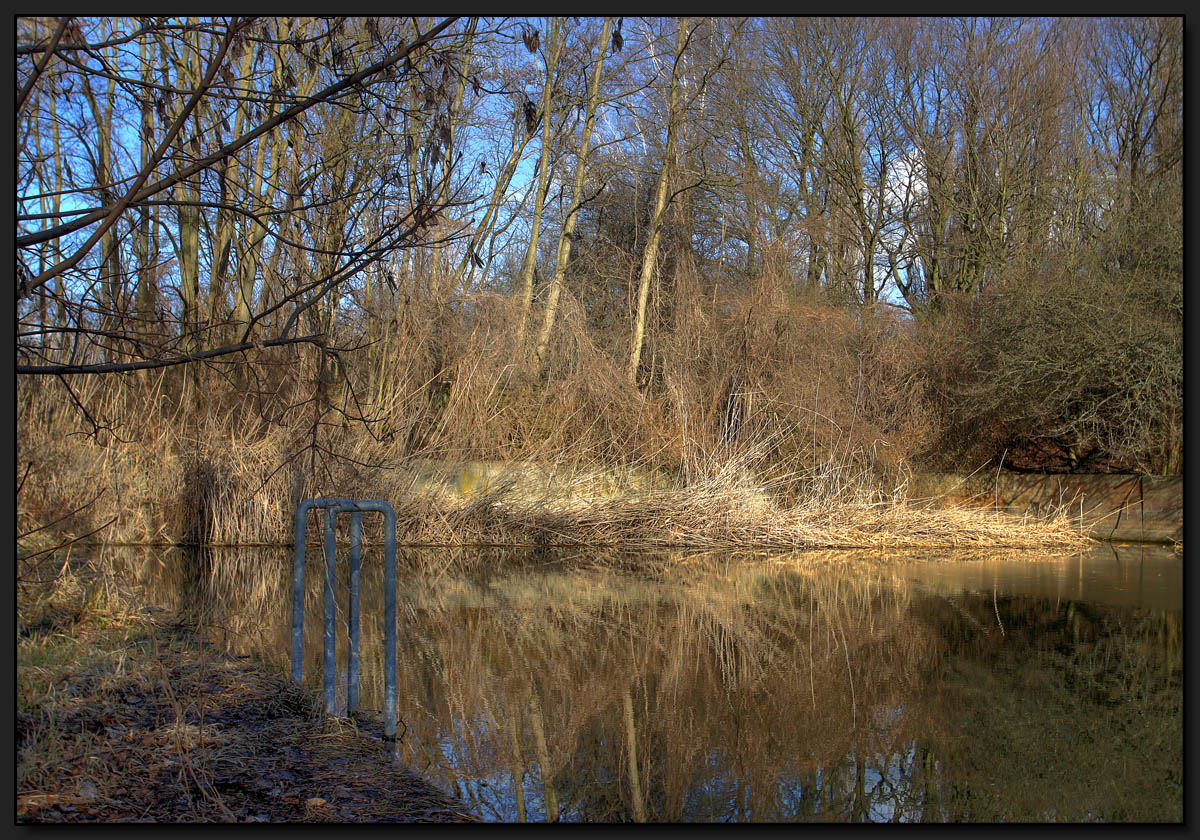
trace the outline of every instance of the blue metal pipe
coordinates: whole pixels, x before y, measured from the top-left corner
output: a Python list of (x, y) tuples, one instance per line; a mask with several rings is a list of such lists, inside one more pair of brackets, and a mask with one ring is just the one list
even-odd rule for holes
[(346, 689), (347, 705), (347, 715), (357, 710), (358, 702), (360, 583), (361, 533), (361, 512), (355, 509), (351, 515), (349, 575), (348, 632), (348, 656)]
[(324, 599), (324, 667), (323, 682), (327, 711), (333, 713), (336, 672), (334, 586), (336, 563), (336, 543), (334, 529), (337, 512), (346, 510), (352, 513), (351, 526), (349, 644), (350, 649), (347, 676), (347, 712), (357, 709), (359, 663), (358, 659), (360, 586), (361, 512), (382, 512), (385, 521), (385, 737), (394, 741), (397, 727), (397, 683), (395, 527), (395, 512), (391, 505), (382, 500), (354, 500), (338, 498), (314, 498), (302, 500), (297, 506), (294, 529), (293, 610), (291, 664), (292, 679), (299, 683), (302, 677), (306, 516), (309, 509), (320, 506), (326, 509), (324, 544), (326, 567)]
[(306, 537), (306, 514), (316, 504), (316, 500), (310, 498), (300, 502), (297, 507), (294, 520), (294, 548), (292, 626), (291, 667), (291, 678), (300, 684), (302, 671), (304, 593)]
[(324, 654), (323, 681), (326, 712), (332, 715), (335, 711), (336, 655), (335, 591), (336, 569), (336, 551), (335, 532), (336, 516), (341, 506), (332, 505), (326, 508), (324, 538), (325, 573), (324, 584), (323, 634)]
[(385, 517), (385, 732), (385, 738), (395, 741), (397, 722), (397, 681), (396, 676), (397, 662), (396, 635), (397, 631), (396, 610), (396, 574), (395, 513), (393, 508), (385, 502), (377, 502)]

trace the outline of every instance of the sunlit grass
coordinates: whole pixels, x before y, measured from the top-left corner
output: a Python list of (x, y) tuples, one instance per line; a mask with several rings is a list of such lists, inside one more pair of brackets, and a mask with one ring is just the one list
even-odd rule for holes
[[(203, 387), (174, 385), (188, 377), (159, 375), (103, 383), (83, 377), (73, 394), (94, 415), (111, 419), (111, 426), (99, 430), (52, 384), (21, 382), (18, 456), (28, 469), (17, 500), (22, 531), (54, 523), (54, 533), (126, 544), (282, 545), (290, 542), (295, 505), (308, 495), (384, 500), (396, 508), (399, 541), (412, 544), (666, 547), (1017, 547), (1076, 548), (1087, 541), (1063, 511), (1035, 519), (970, 508), (937, 508), (910, 500), (905, 462), (880, 454), (886, 447), (854, 438), (855, 412), (848, 427), (804, 428), (795, 417), (816, 411), (775, 397), (759, 401), (735, 445), (713, 431), (713, 419), (686, 402), (683, 383), (658, 399), (641, 399), (597, 357), (546, 395), (512, 372), (497, 347), (479, 345), (481, 356), (463, 357), (431, 427), (382, 435), (365, 423), (322, 421), (313, 435), (314, 411), (285, 411), (268, 423), (255, 399), (210, 375)], [(430, 419), (424, 387), (401, 376), (393, 386), (418, 390), (378, 395), (397, 411), (384, 415), (372, 408), (373, 423), (397, 424), (411, 413)], [(275, 401), (294, 394), (297, 407), (307, 400), (304, 381), (284, 378)], [(375, 522), (363, 520), (368, 541), (381, 538)], [(516, 424), (509, 444), (496, 443), (503, 429)], [(483, 370), (490, 364), (503, 372), (505, 386)], [(480, 449), (500, 458), (471, 460)]]

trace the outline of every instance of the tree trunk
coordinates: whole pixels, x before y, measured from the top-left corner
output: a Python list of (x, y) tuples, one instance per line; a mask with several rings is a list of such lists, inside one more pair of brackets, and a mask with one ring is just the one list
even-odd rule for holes
[[(153, 219), (151, 207), (138, 209), (138, 221), (134, 238), (134, 252), (138, 278), (134, 309), (138, 333), (147, 334), (151, 332), (158, 295), (156, 275), (157, 271), (157, 250), (152, 243)], [(153, 106), (148, 97), (143, 103), (140, 110), (140, 121), (141, 133), (139, 167), (145, 167), (153, 151), (152, 143), (153, 129)], [(141, 78), (148, 86), (152, 81), (150, 40), (146, 39), (140, 44), (140, 57), (142, 64)]]
[(613, 25), (613, 18), (606, 18), (600, 35), (599, 54), (594, 66), (590, 83), (571, 202), (559, 236), (554, 274), (550, 285), (543, 322), (536, 344), (535, 363), (540, 373), (544, 368), (548, 344), (553, 328), (566, 271), (570, 258), (573, 234), (577, 222), (586, 174), (586, 168), (598, 104), (601, 73)]
[(679, 80), (682, 54), (687, 40), (686, 35), (687, 18), (680, 18), (678, 23), (668, 106), (667, 135), (664, 150), (664, 157), (658, 180), (647, 243), (644, 250), (638, 285), (638, 295), (629, 360), (626, 373), (630, 382), (636, 384), (638, 371), (645, 338), (646, 314), (651, 282), (657, 259), (658, 248), (669, 202), (668, 191), (673, 169), (674, 141), (681, 117), (679, 113)]
[(519, 281), (520, 318), (516, 339), (517, 352), (521, 354), (532, 305), (533, 285), (540, 228), (546, 195), (549, 187), (550, 155), (553, 132), (553, 92), (557, 78), (557, 66), (563, 39), (563, 23), (561, 18), (552, 18), (546, 51), (546, 78), (541, 98), (542, 144), (529, 242)]
[(531, 722), (535, 738), (535, 744), (538, 755), (539, 770), (543, 786), (547, 822), (557, 822), (559, 817), (559, 809), (550, 764), (549, 752), (545, 735), (542, 711), (536, 690), (533, 690), (530, 697), (530, 710)]
[(631, 696), (628, 689), (623, 696), (623, 702), (628, 750), (628, 769), (630, 778), (632, 805), (635, 822), (646, 822), (646, 815), (639, 773), (635, 723)]

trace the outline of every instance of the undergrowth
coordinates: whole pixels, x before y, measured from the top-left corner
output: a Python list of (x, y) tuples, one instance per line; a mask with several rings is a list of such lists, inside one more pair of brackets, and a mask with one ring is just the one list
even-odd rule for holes
[[(568, 307), (543, 371), (534, 370), (512, 346), (514, 311), (508, 299), (481, 294), (451, 331), (430, 312), (406, 310), (386, 339), (350, 352), (275, 347), (229, 368), (192, 366), (113, 377), (80, 376), (18, 382), (19, 536), (45, 527), (67, 538), (90, 535), (120, 544), (276, 545), (291, 540), (291, 518), (299, 499), (326, 496), (388, 500), (398, 511), (398, 540), (417, 543), (842, 546), (1079, 545), (1065, 517), (1025, 521), (995, 513), (933, 510), (910, 503), (907, 492), (910, 465), (938, 428), (933, 403), (922, 396), (920, 351), (906, 323), (882, 310), (857, 317), (781, 294), (723, 299), (655, 340), (649, 381), (635, 386), (591, 339), (583, 314)], [(468, 487), (472, 465), (483, 465), (490, 476), (482, 486)]]

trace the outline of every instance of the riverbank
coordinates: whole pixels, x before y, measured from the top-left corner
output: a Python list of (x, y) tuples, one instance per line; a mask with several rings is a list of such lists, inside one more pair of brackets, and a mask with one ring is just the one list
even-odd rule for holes
[(654, 489), (606, 497), (548, 493), (540, 496), (515, 493), (503, 485), (466, 496), (402, 495), (396, 503), (398, 541), (416, 544), (463, 545), (619, 546), (636, 550), (668, 547), (807, 549), (846, 548), (898, 549), (921, 548), (1035, 548), (1077, 550), (1091, 541), (1062, 511), (1048, 511), (1037, 517), (969, 507), (941, 507), (911, 503), (901, 495), (886, 498), (865, 493), (840, 497), (819, 490), (786, 504), (763, 488), (718, 478), (679, 489)]
[[(296, 503), (305, 496), (384, 500), (396, 510), (396, 542), (409, 545), (566, 547), (588, 545), (644, 549), (669, 547), (798, 549), (1025, 548), (1077, 550), (1091, 542), (1087, 532), (1069, 518), (1070, 510), (1050, 506), (1024, 514), (912, 497), (906, 484), (880, 485), (870, 473), (845, 469), (787, 483), (762, 478), (743, 460), (734, 459), (686, 476), (627, 469), (544, 469), (533, 462), (483, 465), (450, 461), (341, 472), (321, 487), (271, 474), (267, 463), (210, 455), (206, 460), (163, 466), (156, 476), (164, 483), (175, 472), (179, 483), (151, 498), (137, 472), (107, 468), (97, 473), (95, 486), (112, 488), (64, 518), (38, 493), (21, 499), (19, 518), (26, 533), (45, 523), (68, 535), (94, 534), (112, 544), (281, 545), (291, 541)], [(367, 540), (382, 540), (374, 522), (363, 521)]]
[(206, 638), (203, 629), (144, 605), (135, 590), (107, 575), (50, 560), (21, 573), (17, 603), (17, 823), (101, 822), (476, 822), (462, 805), (398, 764), (371, 721), (326, 716), (316, 694), (256, 661), (222, 653)]
[[(64, 535), (128, 545), (276, 545), (291, 539), (296, 505), (306, 497), (331, 497), (384, 500), (396, 508), (397, 540), (400, 544), (568, 546), (606, 544), (637, 548), (675, 546), (710, 548), (1079, 548), (1088, 540), (1058, 509), (1022, 517), (973, 508), (947, 508), (914, 494), (911, 468), (890, 446), (861, 446), (839, 436), (819, 445), (808, 426), (749, 426), (737, 441), (711, 440), (711, 428), (638, 414), (631, 430), (600, 439), (562, 436), (558, 419), (541, 416), (537, 428), (555, 433), (550, 440), (522, 434), (512, 446), (415, 446), (412, 439), (353, 424), (321, 425), (319, 448), (307, 414), (269, 423), (252, 403), (169, 399), (155, 389), (171, 384), (160, 376), (149, 397), (133, 379), (87, 393), (96, 413), (112, 417), (112, 431), (99, 431), (55, 390), (30, 383), (22, 388), (18, 443), (18, 534), (47, 528)], [(590, 407), (584, 415), (602, 426), (619, 406), (658, 411), (653, 404), (627, 400)]]
[(910, 495), (930, 499), (944, 505), (994, 508), (1018, 515), (1038, 516), (1045, 510), (1061, 511), (1076, 525), (1096, 539), (1118, 542), (1181, 544), (1183, 539), (1183, 480), (1181, 476), (1162, 476), (1107, 474), (1026, 474), (978, 472), (970, 475), (928, 474), (914, 476)]

